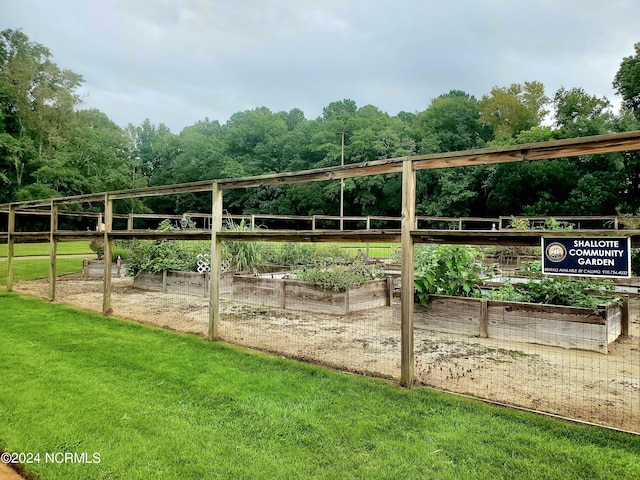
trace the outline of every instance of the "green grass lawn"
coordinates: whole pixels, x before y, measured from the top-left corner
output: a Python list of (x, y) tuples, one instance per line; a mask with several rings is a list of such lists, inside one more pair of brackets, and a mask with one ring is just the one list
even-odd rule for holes
[[(640, 478), (640, 437), (575, 424), (498, 407), (421, 388), (406, 390), (385, 381), (348, 375), (199, 338), (97, 315), (0, 291), (0, 363), (2, 370), (0, 393), (0, 448), (10, 452), (41, 453), (40, 462), (27, 465), (27, 470), (46, 479), (202, 479), (206, 478), (239, 479), (378, 479), (615, 479)], [(45, 454), (60, 452), (84, 454), (100, 463), (45, 463)]]
[[(31, 256), (50, 255), (50, 248), (49, 243), (16, 243), (14, 246), (14, 256)], [(95, 255), (89, 247), (89, 241), (73, 241), (71, 242), (58, 242), (57, 247), (57, 252), (59, 255), (74, 254), (80, 254)], [(8, 244), (0, 244), (0, 257), (6, 257), (8, 250)]]
[[(25, 260), (17, 259), (13, 261), (14, 277), (14, 281), (31, 280), (43, 278), (48, 278), (49, 272), (49, 259), (33, 259)], [(56, 258), (56, 264), (57, 274), (62, 275), (82, 271), (82, 258)], [(0, 259), (0, 285), (5, 287), (7, 276), (7, 259)]]

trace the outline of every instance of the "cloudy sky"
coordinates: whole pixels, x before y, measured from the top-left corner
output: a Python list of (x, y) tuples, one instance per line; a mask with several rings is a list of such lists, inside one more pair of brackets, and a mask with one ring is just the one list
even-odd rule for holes
[(225, 123), (233, 113), (262, 106), (277, 111), (301, 108), (309, 120), (318, 117), (330, 102), (350, 98), (360, 106), (372, 104), (391, 115), (424, 110), (432, 99), (455, 88), (480, 98), (494, 87), (535, 80), (543, 82), (550, 97), (559, 88), (582, 87), (588, 94), (607, 97), (615, 106), (621, 103), (610, 85), (624, 56), (634, 55), (633, 44), (640, 41), (640, 0), (273, 0), (0, 0), (0, 30), (21, 28), (30, 39), (49, 48), (57, 65), (83, 75), (84, 108), (99, 108), (119, 125), (140, 124), (147, 117), (155, 124), (164, 123), (175, 133), (205, 117)]

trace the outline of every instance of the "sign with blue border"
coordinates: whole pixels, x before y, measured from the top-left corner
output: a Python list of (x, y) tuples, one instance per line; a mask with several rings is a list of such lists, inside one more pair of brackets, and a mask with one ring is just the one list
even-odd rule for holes
[(617, 278), (629, 278), (631, 274), (631, 242), (630, 237), (543, 237), (542, 242), (542, 273), (550, 275), (562, 275), (585, 276)]

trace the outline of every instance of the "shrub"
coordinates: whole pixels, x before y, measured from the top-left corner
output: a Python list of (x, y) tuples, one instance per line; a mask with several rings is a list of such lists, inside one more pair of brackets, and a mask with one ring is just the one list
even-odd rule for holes
[(429, 295), (436, 294), (469, 297), (480, 297), (480, 290), (477, 284), (480, 280), (480, 274), (484, 268), (478, 259), (482, 255), (476, 248), (458, 245), (444, 245), (436, 246), (430, 245), (425, 247), (420, 247), (416, 253), (415, 260), (415, 269), (414, 284), (419, 301), (423, 305), (428, 305)]
[(336, 291), (345, 291), (352, 285), (359, 285), (374, 280), (382, 278), (384, 274), (381, 268), (378, 265), (353, 264), (349, 265), (332, 265), (324, 267), (312, 267), (294, 272), (295, 278), (319, 286)]
[(101, 239), (92, 239), (89, 245), (89, 248), (97, 254), (98, 261), (102, 259), (104, 255), (104, 241)]

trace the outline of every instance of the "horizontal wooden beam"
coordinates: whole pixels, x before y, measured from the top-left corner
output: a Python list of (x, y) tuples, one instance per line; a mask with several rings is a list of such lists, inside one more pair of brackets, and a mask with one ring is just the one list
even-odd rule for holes
[[(212, 181), (216, 182), (222, 190), (292, 184), (340, 179), (402, 172), (402, 161), (412, 160), (414, 170), (443, 168), (557, 158), (625, 151), (640, 150), (640, 131), (620, 133), (490, 148), (393, 158), (297, 172), (284, 172), (244, 178), (209, 180), (188, 183), (109, 192), (109, 196), (114, 200), (210, 191)], [(56, 205), (104, 201), (105, 192), (52, 199), (19, 202), (12, 204), (17, 208), (26, 208), (49, 207), (52, 200)], [(10, 204), (2, 204), (0, 210), (7, 210)]]
[(503, 147), (423, 155), (408, 157), (413, 161), (414, 170), (444, 168), (466, 166), (549, 159), (627, 151), (640, 150), (640, 131), (628, 132), (568, 139), (517, 145)]
[(640, 247), (640, 230), (574, 230), (562, 231), (540, 230), (510, 230), (490, 231), (468, 230), (416, 230), (411, 233), (416, 243), (447, 244), (484, 245), (509, 246), (532, 246), (537, 247), (541, 246), (541, 238), (550, 236), (567, 238), (576, 237), (630, 237), (634, 248)]
[[(559, 231), (529, 230), (505, 230), (497, 231), (475, 230), (429, 230), (422, 229), (410, 231), (415, 243), (514, 246), (540, 246), (542, 236), (577, 237), (631, 237), (632, 248), (640, 248), (640, 230), (581, 230)], [(224, 230), (218, 234), (222, 240), (229, 241), (292, 242), (381, 243), (400, 243), (400, 229), (373, 229), (371, 230), (347, 230), (343, 231), (329, 230), (268, 230), (238, 231)], [(188, 229), (165, 232), (144, 230), (132, 231), (112, 231), (108, 236), (113, 239), (132, 240), (211, 240), (211, 230)], [(53, 236), (57, 241), (90, 240), (94, 238), (103, 238), (103, 232), (87, 231), (56, 231)], [(18, 243), (49, 243), (49, 232), (18, 232), (11, 237)], [(0, 233), (0, 243), (6, 243), (9, 236), (5, 233)]]

